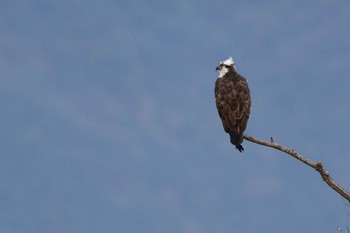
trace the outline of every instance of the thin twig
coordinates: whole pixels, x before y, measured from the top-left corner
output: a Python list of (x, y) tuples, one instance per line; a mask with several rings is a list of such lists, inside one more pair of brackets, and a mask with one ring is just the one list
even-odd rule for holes
[(332, 179), (329, 174), (324, 168), (321, 162), (319, 161), (315, 163), (309, 159), (306, 158), (298, 153), (293, 149), (291, 148), (287, 148), (283, 146), (279, 145), (274, 141), (272, 137), (271, 138), (271, 142), (263, 141), (247, 135), (244, 135), (244, 139), (254, 143), (273, 148), (288, 154), (316, 170), (321, 176), (324, 181), (333, 189), (343, 197), (350, 203), (350, 193), (343, 188)]

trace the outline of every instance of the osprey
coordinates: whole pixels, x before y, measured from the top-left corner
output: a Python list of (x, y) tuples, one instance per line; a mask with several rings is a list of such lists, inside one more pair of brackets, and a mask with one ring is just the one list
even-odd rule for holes
[(216, 68), (219, 72), (219, 76), (215, 83), (215, 90), (216, 106), (224, 128), (225, 132), (229, 134), (231, 143), (241, 152), (245, 150), (241, 145), (243, 141), (243, 132), (245, 131), (250, 112), (251, 101), (249, 88), (246, 79), (237, 72), (235, 64), (231, 56), (226, 60), (218, 63)]

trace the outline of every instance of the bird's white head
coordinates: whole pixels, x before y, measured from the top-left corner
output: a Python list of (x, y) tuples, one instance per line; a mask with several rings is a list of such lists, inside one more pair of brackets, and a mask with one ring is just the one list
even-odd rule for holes
[(231, 69), (236, 70), (236, 67), (232, 57), (229, 57), (229, 58), (223, 61), (219, 62), (217, 67), (215, 67), (217, 68), (215, 69), (219, 71), (219, 78), (221, 78)]

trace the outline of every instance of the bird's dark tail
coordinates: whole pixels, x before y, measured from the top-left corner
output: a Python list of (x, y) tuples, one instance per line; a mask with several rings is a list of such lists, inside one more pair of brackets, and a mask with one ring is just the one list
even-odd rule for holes
[(236, 149), (237, 149), (242, 153), (243, 150), (244, 152), (244, 149), (242, 145), (241, 144), (243, 141), (243, 135), (239, 135), (233, 132), (229, 132), (230, 137), (230, 141), (234, 146), (235, 144)]

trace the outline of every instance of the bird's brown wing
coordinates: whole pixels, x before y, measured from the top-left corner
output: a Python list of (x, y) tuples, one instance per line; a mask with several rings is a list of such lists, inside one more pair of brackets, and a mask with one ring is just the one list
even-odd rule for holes
[(238, 101), (236, 97), (236, 91), (235, 91), (233, 83), (226, 79), (220, 78), (216, 80), (215, 86), (215, 90), (216, 104), (219, 115), (222, 121), (223, 127), (225, 131), (225, 132), (229, 133), (233, 129), (236, 124), (236, 120), (235, 115), (238, 115), (233, 112), (238, 109)]
[(236, 120), (241, 132), (245, 131), (249, 117), (251, 104), (250, 91), (246, 79), (241, 76), (240, 76), (239, 80), (236, 84), (235, 87), (239, 105), (239, 116)]
[(221, 118), (224, 129), (226, 133), (233, 132), (237, 134), (237, 135), (241, 135), (246, 128), (250, 112), (250, 106), (251, 102), (250, 98), (250, 94), (247, 82), (242, 76), (235, 82), (228, 79), (221, 78), (216, 80), (215, 86), (215, 90), (216, 104), (220, 118)]

